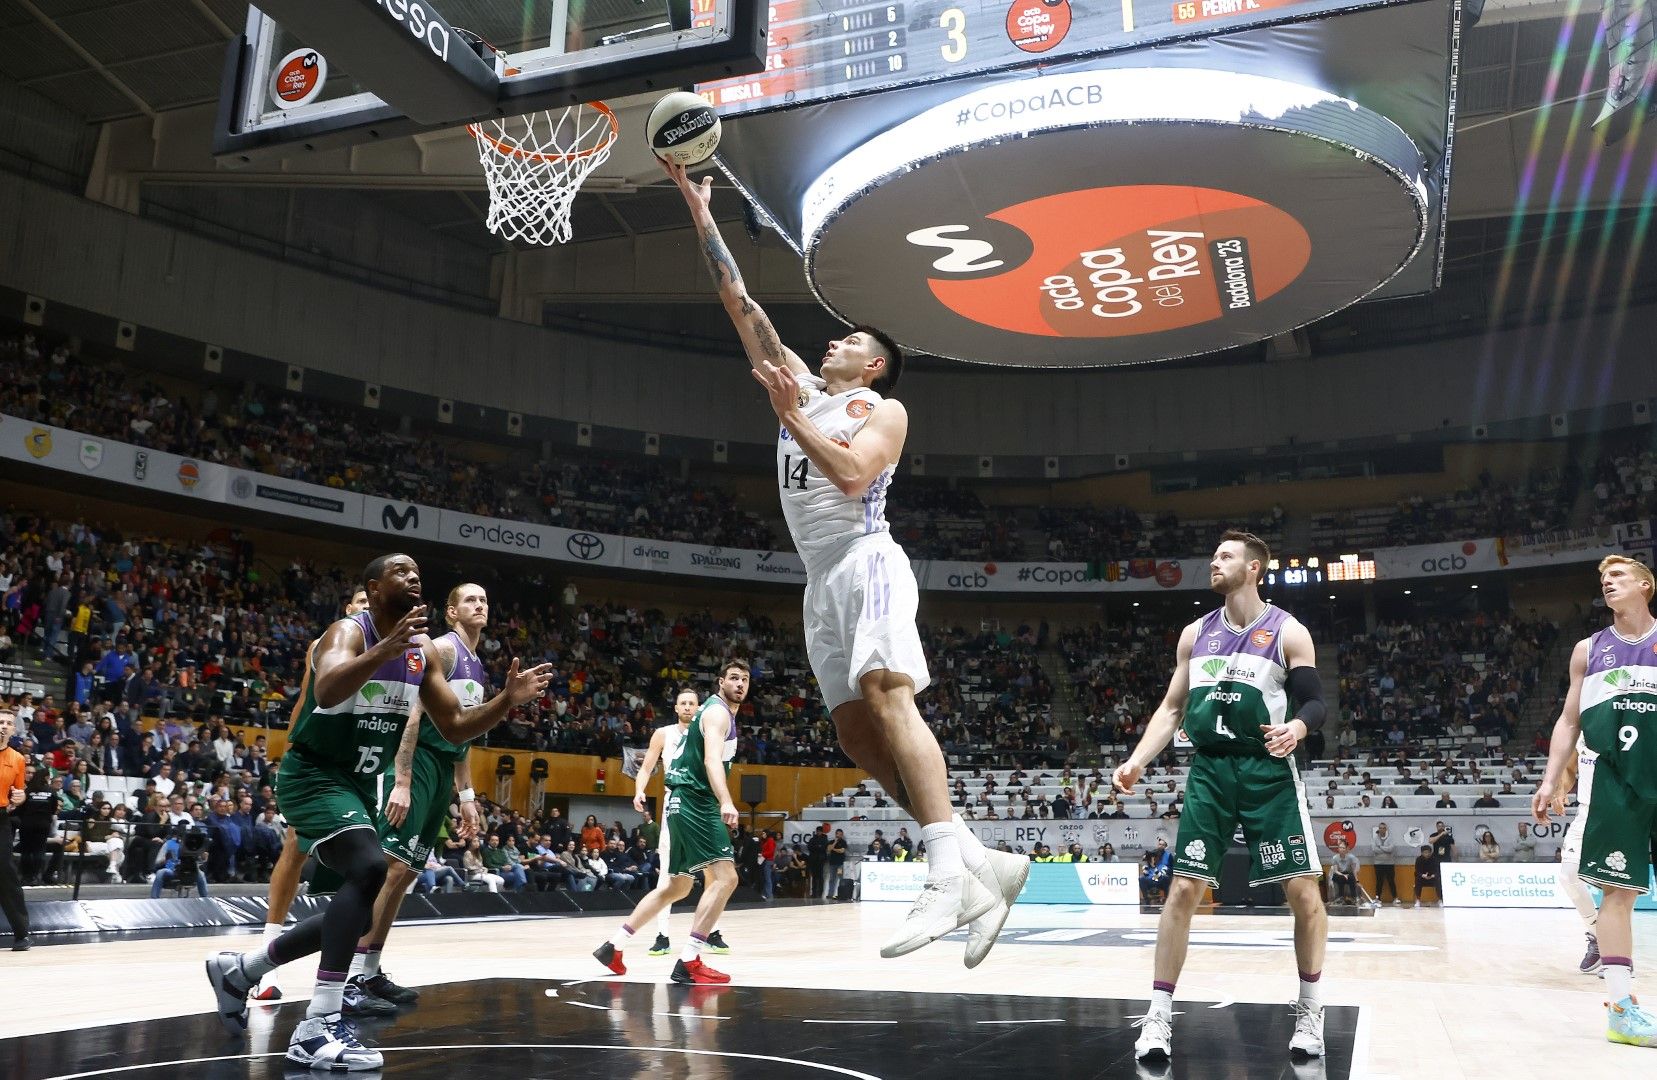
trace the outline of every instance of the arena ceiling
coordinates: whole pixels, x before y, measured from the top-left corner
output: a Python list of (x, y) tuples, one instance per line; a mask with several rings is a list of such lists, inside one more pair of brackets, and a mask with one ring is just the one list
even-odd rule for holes
[[(213, 160), (208, 151), (226, 43), (245, 25), (247, 4), (238, 0), (0, 0), (0, 75), (49, 99), (101, 132), (99, 153), (86, 189), (88, 196), (138, 212), (146, 191), (182, 190), (205, 184), (267, 189), (264, 198), (304, 198), (318, 187), (372, 191), (381, 205), (438, 236), (488, 257), (507, 248), (483, 229), (485, 197), (471, 140), (462, 132), (441, 132), (233, 170)], [(1587, 129), (1606, 84), (1597, 4), (1541, 0), (1489, 0), (1478, 24), (1463, 36), (1447, 268), (1502, 259), (1526, 226), (1508, 223), (1553, 212), (1562, 186), (1576, 212), (1609, 206), (1615, 169), (1595, 167), (1606, 151)], [(685, 229), (684, 209), (636, 140), (623, 139), (610, 162), (589, 180), (575, 203), (575, 249), (536, 258), (574, 260), (588, 243), (607, 258), (631, 241), (635, 259), (645, 258), (653, 237)], [(561, 300), (623, 303), (647, 297), (613, 285), (601, 296), (549, 290), (511, 313), (523, 319), (540, 303), (555, 309)], [(811, 302), (798, 271), (764, 282), (778, 302)], [(1647, 162), (1657, 158), (1657, 125), (1646, 125), (1637, 147), (1616, 146), (1615, 157)], [(1643, 174), (1621, 196), (1625, 212), (1653, 193)], [(639, 123), (648, 98), (619, 102), (624, 125)], [(683, 296), (648, 295), (652, 300), (707, 300), (699, 281), (687, 283)], [(716, 201), (717, 215), (729, 221), (741, 216), (733, 197)], [(596, 0), (591, 9), (615, 4), (622, 19), (632, 0)], [(1594, 228), (1616, 227), (1614, 214)], [(447, 0), (452, 5), (496, 0)], [(775, 256), (791, 255), (777, 242)]]

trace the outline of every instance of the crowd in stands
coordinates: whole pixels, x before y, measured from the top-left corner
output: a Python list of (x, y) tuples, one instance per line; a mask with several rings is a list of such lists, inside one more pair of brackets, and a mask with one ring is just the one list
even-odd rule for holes
[(1360, 745), (1398, 747), (1415, 745), (1425, 738), (1495, 736), (1505, 740), (1512, 736), (1522, 700), (1536, 689), (1541, 661), (1560, 632), (1552, 622), (1530, 615), (1482, 612), (1471, 618), (1423, 614), (1407, 623), (1379, 624), (1373, 632), (1353, 635), (1339, 642), (1340, 707)]
[(170, 389), (141, 369), (116, 362), (93, 363), (63, 343), (50, 344), (30, 333), (0, 337), (0, 410), (30, 420), (287, 478), (501, 518), (540, 522), (571, 528), (727, 546), (771, 548), (779, 545), (769, 526), (739, 509), (726, 491), (678, 477), (660, 462), (626, 461), (592, 455), (530, 460), (497, 447), (469, 443), (434, 430), (415, 432), (394, 414), (333, 404), (315, 397), (250, 387), (176, 386)]
[[(438, 425), (413, 425), (407, 417), (249, 385), (223, 386), (163, 378), (120, 359), (91, 361), (63, 342), (30, 330), (0, 333), (0, 409), (27, 419), (318, 484), (492, 516), (596, 531), (735, 547), (779, 548), (787, 542), (760, 514), (772, 515), (772, 507), (743, 508), (726, 489), (682, 474), (657, 460), (572, 452), (538, 459), (524, 449), (467, 440)], [(1183, 520), (1171, 513), (1143, 513), (1121, 506), (1006, 506), (986, 504), (970, 486), (905, 475), (889, 510), (895, 535), (915, 558), (982, 560), (1041, 559), (1088, 562), (1207, 555), (1225, 526), (1248, 527), (1277, 546), (1288, 526), (1281, 506), (1246, 521)], [(1313, 515), (1312, 535), (1320, 539), (1345, 537), (1365, 547), (1544, 531), (1568, 524), (1579, 487), (1592, 490), (1591, 523), (1601, 524), (1657, 514), (1657, 453), (1632, 438), (1578, 468), (1537, 470), (1524, 484), (1503, 484), (1485, 473), (1474, 488), (1446, 496), (1416, 496), (1392, 508), (1351, 508)]]

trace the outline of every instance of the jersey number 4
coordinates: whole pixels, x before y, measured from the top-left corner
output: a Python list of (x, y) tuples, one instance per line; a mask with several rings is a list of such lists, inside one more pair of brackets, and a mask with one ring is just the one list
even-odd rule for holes
[(809, 464), (809, 459), (803, 455), (797, 466), (792, 463), (792, 455), (785, 455), (781, 473), (781, 486), (785, 489), (794, 487), (802, 491), (806, 489), (807, 472)]
[(1215, 732), (1228, 738), (1235, 739), (1236, 735), (1226, 726), (1224, 715), (1217, 715), (1214, 720), (1214, 728)]

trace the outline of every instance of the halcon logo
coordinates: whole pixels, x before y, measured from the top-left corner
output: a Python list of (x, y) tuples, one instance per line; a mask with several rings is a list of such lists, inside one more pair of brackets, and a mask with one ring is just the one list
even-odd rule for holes
[(404, 23), (413, 36), (422, 40), (434, 55), (447, 62), (450, 43), (450, 29), (436, 11), (428, 9), (420, 0), (376, 0), (376, 5), (383, 8), (391, 18), (400, 23)]
[(383, 528), (400, 532), (419, 528), (418, 506), (411, 504), (399, 511), (392, 504), (388, 504), (383, 507), (381, 517)]
[(956, 274), (973, 273), (997, 268), (1005, 264), (1002, 259), (988, 259), (996, 253), (993, 245), (983, 240), (971, 239), (947, 239), (946, 234), (968, 232), (968, 225), (943, 225), (912, 231), (906, 235), (906, 241), (917, 246), (943, 248), (949, 253), (936, 259), (931, 266), (939, 272)]
[(566, 546), (569, 553), (576, 558), (583, 561), (592, 561), (602, 556), (605, 549), (602, 540), (598, 537), (590, 533), (583, 532), (574, 534), (567, 539)]

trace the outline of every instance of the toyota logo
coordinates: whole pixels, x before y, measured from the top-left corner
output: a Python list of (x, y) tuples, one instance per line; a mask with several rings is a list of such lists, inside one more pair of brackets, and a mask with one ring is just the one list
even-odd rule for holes
[(602, 540), (597, 536), (590, 533), (583, 532), (571, 535), (566, 542), (567, 549), (572, 556), (583, 561), (590, 561), (600, 558), (604, 552), (604, 545)]

